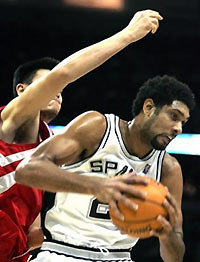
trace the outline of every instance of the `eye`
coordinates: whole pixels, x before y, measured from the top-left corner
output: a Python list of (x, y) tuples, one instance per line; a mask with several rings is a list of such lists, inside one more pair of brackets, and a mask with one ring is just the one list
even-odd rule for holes
[(171, 119), (174, 121), (176, 121), (178, 118), (177, 114), (175, 112), (171, 112), (170, 115)]

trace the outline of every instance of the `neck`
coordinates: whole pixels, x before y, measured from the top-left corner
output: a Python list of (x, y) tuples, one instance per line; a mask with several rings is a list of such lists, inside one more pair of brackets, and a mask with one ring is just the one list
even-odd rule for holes
[(48, 124), (53, 120), (56, 116), (54, 112), (45, 111), (41, 111), (40, 114), (40, 118), (45, 122)]
[(134, 121), (129, 122), (127, 125), (126, 131), (124, 132), (123, 137), (125, 143), (128, 150), (131, 154), (136, 156), (140, 158), (142, 158), (146, 155), (152, 150), (152, 146), (146, 142), (142, 133), (142, 129), (141, 124), (139, 117), (135, 117)]

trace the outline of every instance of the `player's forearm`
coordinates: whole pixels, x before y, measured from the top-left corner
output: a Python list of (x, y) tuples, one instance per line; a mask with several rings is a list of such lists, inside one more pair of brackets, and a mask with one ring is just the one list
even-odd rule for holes
[(182, 262), (185, 250), (185, 246), (182, 238), (181, 235), (174, 233), (176, 232), (171, 232), (168, 238), (164, 239), (160, 239), (160, 253), (163, 260), (163, 261), (168, 262)]
[(42, 190), (53, 192), (70, 192), (88, 194), (94, 194), (94, 188), (97, 188), (99, 183), (101, 179), (97, 178), (93, 176), (80, 175), (76, 173), (69, 172), (61, 169), (53, 163), (47, 160), (42, 161), (38, 160), (31, 160), (26, 166), (22, 163), (17, 167), (16, 172), (15, 178), (17, 183), (23, 184), (27, 186), (36, 187)]
[(57, 67), (63, 70), (66, 70), (67, 76), (67, 81), (72, 82), (91, 71), (102, 64), (106, 61), (111, 57), (127, 46), (133, 41), (133, 36), (129, 35), (128, 29), (125, 29), (111, 37), (104, 40), (98, 43), (83, 49), (72, 55), (61, 62)]
[(120, 32), (109, 38), (98, 43), (83, 49), (77, 52), (69, 57), (65, 59), (54, 68), (51, 72), (40, 78), (40, 80), (36, 82), (31, 84), (26, 93), (20, 96), (20, 101), (17, 100), (10, 103), (6, 110), (5, 109), (2, 115), (3, 119), (12, 118), (14, 123), (18, 123), (16, 129), (21, 123), (25, 121), (42, 108), (53, 98), (60, 92), (70, 83), (78, 79), (82, 76), (86, 74), (102, 64), (111, 57), (130, 44), (134, 37), (130, 33), (128, 29), (125, 29)]

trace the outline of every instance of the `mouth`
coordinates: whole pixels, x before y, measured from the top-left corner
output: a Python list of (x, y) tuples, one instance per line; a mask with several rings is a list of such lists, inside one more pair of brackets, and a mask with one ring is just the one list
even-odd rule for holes
[(165, 144), (169, 144), (173, 138), (171, 138), (168, 136), (163, 136), (163, 140)]
[(55, 102), (59, 104), (61, 104), (59, 100), (55, 98), (50, 101), (51, 103), (52, 101)]

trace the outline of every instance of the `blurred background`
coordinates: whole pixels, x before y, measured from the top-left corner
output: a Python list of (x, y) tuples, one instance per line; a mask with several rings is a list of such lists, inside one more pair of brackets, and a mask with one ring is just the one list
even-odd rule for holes
[[(176, 77), (190, 86), (195, 94), (199, 104), (200, 95), (200, 70), (199, 66), (200, 50), (200, 0), (170, 0), (166, 1), (162, 0), (0, 0), (0, 25), (1, 31), (0, 35), (1, 91), (0, 101), (1, 105), (6, 104), (12, 97), (12, 75), (18, 65), (32, 59), (48, 56), (54, 57), (61, 60), (80, 49), (104, 39), (124, 28), (137, 10), (152, 9), (159, 11), (164, 18), (160, 25), (158, 32), (154, 35), (149, 34), (146, 38), (130, 46), (115, 56), (99, 68), (72, 84), (63, 92), (64, 100), (62, 110), (59, 116), (52, 124), (57, 125), (64, 125), (81, 113), (88, 110), (97, 110), (103, 113), (114, 113), (126, 120), (131, 119), (131, 103), (140, 85), (149, 78), (158, 75), (168, 74)], [(185, 262), (200, 262), (200, 256), (200, 175), (199, 155), (173, 154), (180, 162), (183, 168), (184, 184), (183, 204), (184, 226), (184, 238), (186, 246)], [(144, 262), (155, 262), (160, 261), (157, 239), (152, 238), (147, 240), (140, 240), (132, 252), (133, 260)], [(198, 104), (184, 132), (196, 134), (200, 133), (200, 108)]]

